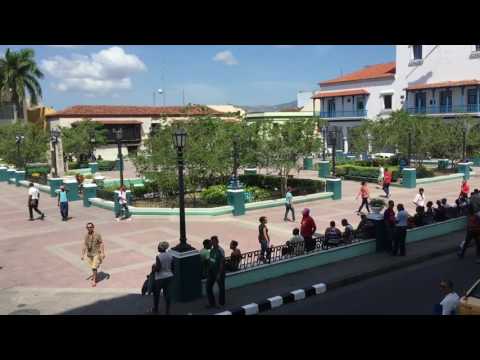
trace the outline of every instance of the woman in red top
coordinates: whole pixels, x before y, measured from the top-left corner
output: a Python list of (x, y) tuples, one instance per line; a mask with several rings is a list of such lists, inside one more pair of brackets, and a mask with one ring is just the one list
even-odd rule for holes
[(305, 251), (311, 251), (315, 249), (315, 243), (313, 239), (313, 235), (316, 230), (316, 225), (313, 219), (310, 215), (310, 210), (307, 208), (305, 208), (302, 213), (303, 217), (301, 221), (301, 225), (300, 232), (305, 242)]
[(390, 196), (389, 186), (390, 186), (392, 179), (392, 173), (388, 171), (388, 168), (385, 168), (384, 175), (383, 185), (383, 189), (385, 193), (387, 198), (391, 197)]
[(359, 199), (358, 198), (360, 195), (362, 199), (362, 201), (361, 205), (357, 212), (357, 214), (360, 213), (363, 208), (364, 204), (365, 205), (368, 212), (369, 213), (370, 213), (368, 201), (369, 197), (369, 190), (365, 181), (362, 181), (360, 190), (355, 199)]
[(468, 197), (468, 196), (470, 192), (470, 188), (467, 182), (467, 180), (463, 180), (462, 182), (460, 196), (461, 197), (463, 196)]

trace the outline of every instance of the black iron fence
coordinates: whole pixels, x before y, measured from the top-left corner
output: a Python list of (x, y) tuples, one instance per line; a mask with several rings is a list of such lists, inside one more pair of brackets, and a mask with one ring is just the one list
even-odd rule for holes
[[(363, 239), (356, 238), (351, 242), (345, 242), (340, 238), (336, 240), (331, 239), (326, 240), (324, 235), (319, 234), (315, 234), (313, 240), (315, 241), (315, 245), (313, 249), (309, 251), (306, 250), (304, 242), (298, 242), (275, 246), (270, 247), (269, 251), (262, 257), (261, 250), (256, 250), (248, 252), (242, 254), (242, 258), (237, 269), (235, 271), (250, 269), (267, 263), (269, 264), (306, 254), (314, 253), (327, 250), (332, 247), (337, 247), (344, 246), (362, 241)], [(229, 257), (225, 259), (226, 263), (230, 263), (230, 259)], [(226, 272), (232, 272), (231, 270)]]

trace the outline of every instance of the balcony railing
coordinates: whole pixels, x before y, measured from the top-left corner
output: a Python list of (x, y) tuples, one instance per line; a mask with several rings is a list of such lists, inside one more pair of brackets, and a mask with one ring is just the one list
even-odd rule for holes
[(458, 113), (480, 113), (480, 106), (477, 104), (471, 104), (467, 105), (442, 105), (423, 107), (417, 107), (407, 108), (407, 112), (411, 114), (435, 114)]
[(367, 116), (367, 112), (364, 108), (364, 110), (344, 111), (326, 111), (316, 112), (315, 115), (320, 117), (323, 118), (362, 118)]

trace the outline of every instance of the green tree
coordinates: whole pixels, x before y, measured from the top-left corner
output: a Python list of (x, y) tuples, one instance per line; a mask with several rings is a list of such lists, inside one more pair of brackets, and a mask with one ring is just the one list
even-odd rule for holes
[[(83, 120), (74, 124), (69, 128), (65, 127), (61, 127), (62, 141), (63, 150), (64, 154), (72, 155), (79, 161), (81, 159), (86, 157), (94, 151), (97, 147), (106, 143), (106, 130), (103, 125), (92, 121), (89, 119), (83, 119)], [(95, 143), (90, 142), (92, 135), (95, 137)]]
[[(37, 162), (45, 162), (47, 159), (47, 155), (49, 144), (49, 136), (42, 128), (35, 124), (21, 122), (17, 122), (13, 124), (8, 124), (0, 126), (0, 157), (9, 164), (16, 164), (18, 160), (22, 164)], [(18, 159), (17, 154), (16, 135), (23, 135), (24, 139), (20, 146), (20, 155)]]
[(44, 75), (39, 69), (34, 58), (35, 54), (33, 49), (23, 49), (17, 52), (7, 49), (3, 58), (0, 58), (0, 92), (10, 98), (16, 106), (17, 112), (21, 108), (27, 92), (30, 98), (32, 104), (37, 104), (42, 95), (42, 90), (39, 81)]

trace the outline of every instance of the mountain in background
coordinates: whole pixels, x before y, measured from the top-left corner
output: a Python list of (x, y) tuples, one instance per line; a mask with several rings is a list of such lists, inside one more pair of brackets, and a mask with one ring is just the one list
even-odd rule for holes
[(288, 110), (292, 110), (297, 108), (297, 101), (291, 101), (293, 102), (284, 103), (276, 105), (259, 105), (255, 106), (239, 105), (234, 105), (243, 109), (249, 113), (256, 112), (274, 112)]

